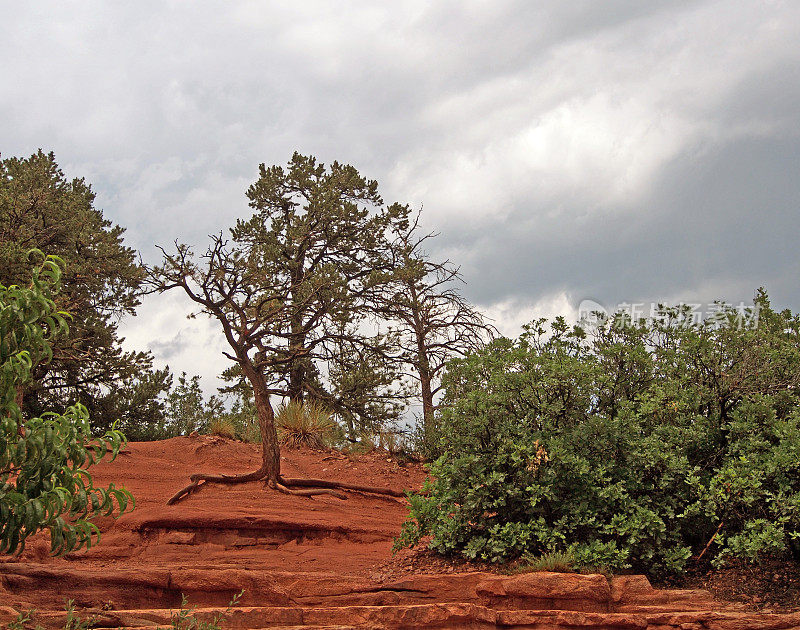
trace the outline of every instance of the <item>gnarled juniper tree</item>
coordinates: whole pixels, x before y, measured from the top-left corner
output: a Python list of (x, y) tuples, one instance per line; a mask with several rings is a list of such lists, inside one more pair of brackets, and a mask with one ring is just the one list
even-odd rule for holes
[[(348, 488), (395, 494), (387, 490), (316, 480), (291, 479), (281, 476), (279, 448), (270, 396), (275, 395), (301, 401), (307, 396), (326, 401), (332, 397), (320, 384), (320, 364), (332, 359), (342, 345), (366, 349), (373, 347), (376, 339), (362, 336), (358, 325), (370, 314), (365, 303), (390, 258), (386, 254), (389, 232), (407, 226), (407, 208), (396, 204), (386, 207), (378, 193), (376, 182), (363, 178), (354, 167), (333, 162), (328, 168), (311, 157), (294, 154), (286, 167), (260, 165), (259, 178), (246, 192), (254, 213), (248, 220), (239, 220), (230, 231), (230, 237), (213, 236), (206, 253), (198, 260), (187, 245), (177, 244), (174, 253), (164, 252), (162, 264), (149, 271), (150, 284), (155, 292), (179, 288), (206, 314), (218, 320), (230, 349), (226, 354), (252, 389), (262, 437), (262, 464), (258, 470), (242, 475), (193, 475), (192, 483), (169, 500), (174, 502), (206, 481), (233, 483), (263, 479), (272, 487), (285, 492), (308, 495)], [(306, 490), (291, 490), (292, 485)]]

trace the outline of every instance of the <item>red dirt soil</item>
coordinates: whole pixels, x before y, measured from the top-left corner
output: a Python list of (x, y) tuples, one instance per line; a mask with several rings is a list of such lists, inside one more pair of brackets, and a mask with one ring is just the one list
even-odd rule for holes
[[(117, 520), (109, 518), (97, 521), (103, 533), (99, 546), (61, 558), (50, 558), (46, 533), (33, 538), (22, 556), (0, 559), (0, 624), (8, 624), (21, 611), (36, 609), (36, 621), (48, 628), (64, 627), (64, 600), (72, 598), (82, 615), (95, 618), (96, 627), (167, 627), (184, 593), (203, 619), (223, 611), (233, 596), (244, 588), (244, 596), (221, 625), (232, 628), (364, 628), (507, 628), (766, 629), (800, 628), (800, 614), (759, 614), (716, 600), (703, 590), (654, 590), (642, 576), (624, 576), (609, 580), (601, 575), (540, 573), (510, 576), (484, 571), (467, 571), (408, 552), (392, 559), (391, 544), (408, 512), (406, 500), (353, 492), (344, 501), (331, 496), (303, 497), (282, 494), (256, 482), (227, 486), (209, 484), (171, 507), (165, 503), (196, 472), (242, 473), (259, 468), (259, 447), (207, 435), (146, 443), (131, 443), (113, 464), (104, 462), (91, 469), (96, 485), (122, 484), (136, 496), (137, 509)], [(403, 466), (380, 452), (350, 458), (335, 452), (284, 450), (281, 471), (289, 477), (315, 477), (402, 490), (418, 488), (426, 474), (418, 464)]]

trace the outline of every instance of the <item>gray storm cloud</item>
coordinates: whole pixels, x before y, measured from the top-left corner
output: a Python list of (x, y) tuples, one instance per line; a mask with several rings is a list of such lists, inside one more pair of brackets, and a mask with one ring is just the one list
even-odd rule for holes
[[(29, 154), (39, 147), (54, 151), (65, 173), (92, 181), (105, 216), (127, 228), (128, 241), (150, 262), (157, 258), (155, 246), (177, 239), (198, 244), (249, 211), (243, 194), (261, 162), (283, 164), (294, 150), (354, 164), (364, 174), (380, 181), (384, 198), (424, 206), (425, 227), (440, 233), (432, 253), (462, 264), (468, 296), (495, 315), (506, 333), (537, 313), (573, 312), (579, 301), (748, 299), (763, 284), (778, 305), (800, 308), (799, 262), (794, 240), (800, 226), (800, 48), (800, 5), (792, 2), (417, 2), (395, 4), (347, 3), (86, 3), (38, 2), (6, 7), (0, 29), (0, 125), (3, 156)], [(212, 323), (186, 323), (180, 299), (150, 298), (138, 318), (124, 324), (129, 343), (168, 354), (171, 367), (211, 378), (225, 366)]]

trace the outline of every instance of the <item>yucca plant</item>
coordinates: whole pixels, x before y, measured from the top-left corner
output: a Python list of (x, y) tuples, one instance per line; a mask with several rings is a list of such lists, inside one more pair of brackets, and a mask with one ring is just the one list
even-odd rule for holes
[(282, 444), (292, 447), (306, 446), (313, 448), (324, 448), (328, 445), (335, 430), (336, 425), (331, 412), (322, 405), (314, 401), (308, 401), (304, 403), (291, 401), (280, 405), (276, 413), (275, 424)]

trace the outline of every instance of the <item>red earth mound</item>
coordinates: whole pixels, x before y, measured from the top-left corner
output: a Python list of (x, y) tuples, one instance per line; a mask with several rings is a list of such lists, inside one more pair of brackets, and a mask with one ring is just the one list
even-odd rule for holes
[[(227, 614), (223, 627), (240, 628), (310, 627), (431, 628), (667, 628), (772, 629), (800, 628), (800, 614), (756, 614), (713, 599), (706, 591), (654, 590), (643, 576), (606, 577), (595, 575), (541, 573), (510, 576), (484, 571), (456, 571), (441, 565), (422, 567), (405, 556), (392, 560), (389, 549), (407, 513), (406, 500), (348, 491), (346, 501), (328, 495), (311, 498), (280, 494), (257, 482), (228, 486), (209, 484), (175, 505), (166, 506), (167, 499), (195, 472), (241, 473), (259, 467), (259, 447), (209, 436), (130, 444), (114, 463), (103, 463), (91, 469), (97, 484), (121, 483), (137, 497), (136, 511), (121, 518), (98, 521), (103, 533), (101, 543), (89, 550), (52, 559), (45, 534), (31, 541), (22, 556), (0, 560), (0, 623), (8, 624), (21, 611), (36, 609), (36, 622), (51, 628), (64, 627), (64, 601), (71, 598), (82, 615), (94, 618), (97, 627), (154, 627), (166, 625), (185, 594), (203, 618), (224, 611), (232, 596), (245, 589), (238, 606)], [(400, 465), (384, 454), (370, 453), (353, 459), (335, 452), (287, 450), (282, 457), (283, 474), (294, 477), (316, 477), (401, 490), (418, 488), (426, 474), (418, 464)]]

